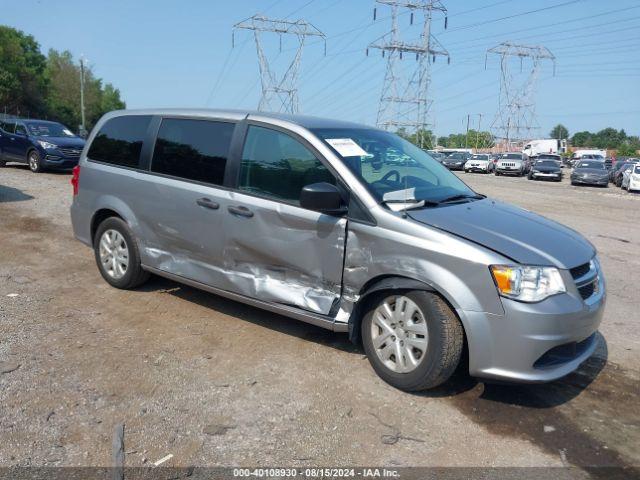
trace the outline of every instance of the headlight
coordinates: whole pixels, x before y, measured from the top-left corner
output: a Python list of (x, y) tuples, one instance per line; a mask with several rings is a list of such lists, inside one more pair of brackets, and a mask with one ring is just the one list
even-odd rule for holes
[(512, 265), (492, 265), (490, 269), (500, 295), (509, 298), (524, 302), (537, 302), (555, 294), (566, 292), (566, 289), (558, 268), (550, 267), (522, 266)]
[(47, 149), (53, 149), (58, 148), (58, 146), (54, 144), (45, 141), (39, 140), (38, 141), (38, 142), (42, 148)]

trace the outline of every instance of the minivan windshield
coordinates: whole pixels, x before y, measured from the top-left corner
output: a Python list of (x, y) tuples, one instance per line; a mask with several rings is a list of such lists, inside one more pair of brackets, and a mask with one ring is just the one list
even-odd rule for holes
[(374, 197), (380, 202), (402, 204), (414, 203), (418, 206), (432, 206), (444, 203), (463, 201), (470, 201), (481, 197), (468, 187), (456, 176), (425, 152), (411, 143), (392, 133), (374, 129), (342, 128), (324, 128), (311, 130), (334, 150), (353, 173), (359, 177)]
[(34, 136), (49, 137), (76, 137), (68, 128), (61, 124), (57, 123), (33, 122), (29, 122), (27, 125), (30, 134)]

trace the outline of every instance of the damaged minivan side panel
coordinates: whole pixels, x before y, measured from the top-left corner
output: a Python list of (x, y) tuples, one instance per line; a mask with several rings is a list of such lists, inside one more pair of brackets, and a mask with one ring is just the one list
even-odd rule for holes
[(366, 284), (377, 278), (394, 276), (413, 279), (428, 285), (441, 295), (457, 310), (477, 311), (500, 315), (504, 312), (486, 264), (504, 263), (507, 258), (488, 250), (479, 254), (478, 246), (464, 239), (459, 239), (438, 230), (429, 228), (417, 223), (405, 222), (399, 227), (396, 214), (378, 208), (376, 212), (377, 226), (372, 226), (357, 222), (350, 222), (346, 248), (343, 295), (338, 321), (348, 321), (354, 306), (360, 299)]
[(230, 197), (233, 204), (245, 206), (252, 212), (252, 216), (232, 215), (225, 216), (224, 227), (226, 240), (223, 255), (224, 260), (225, 282), (222, 288), (262, 300), (291, 305), (327, 316), (340, 295), (346, 225), (346, 219), (322, 214), (291, 205), (233, 192)]

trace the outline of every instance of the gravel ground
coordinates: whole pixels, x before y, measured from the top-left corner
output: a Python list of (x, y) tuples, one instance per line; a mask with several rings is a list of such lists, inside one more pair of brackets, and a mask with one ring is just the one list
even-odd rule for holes
[(460, 174), (477, 191), (519, 205), (566, 224), (584, 234), (598, 248), (608, 282), (609, 296), (598, 352), (575, 373), (556, 383), (534, 386), (485, 385), (460, 373), (439, 390), (417, 395), (402, 393), (383, 383), (371, 369), (361, 349), (350, 344), (346, 337), (157, 278), (138, 291), (120, 291), (109, 287), (100, 277), (91, 251), (73, 239), (68, 212), (71, 196), (68, 173), (33, 174), (23, 167), (10, 166), (0, 171), (0, 452), (0, 466), (110, 466), (113, 428), (124, 423), (127, 466), (148, 465), (172, 453), (165, 465), (233, 466), (238, 465), (334, 466), (355, 465), (424, 466), (576, 466), (623, 466), (636, 475), (640, 462), (640, 415), (638, 411), (640, 341), (638, 310), (640, 197), (614, 188), (591, 188), (484, 175)]

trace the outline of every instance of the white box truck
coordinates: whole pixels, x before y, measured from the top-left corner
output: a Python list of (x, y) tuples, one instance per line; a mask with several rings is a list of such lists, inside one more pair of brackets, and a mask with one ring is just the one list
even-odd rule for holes
[(559, 141), (556, 139), (535, 139), (537, 140), (532, 140), (524, 146), (522, 153), (529, 157), (538, 155), (546, 153), (549, 154), (558, 154), (559, 150)]

